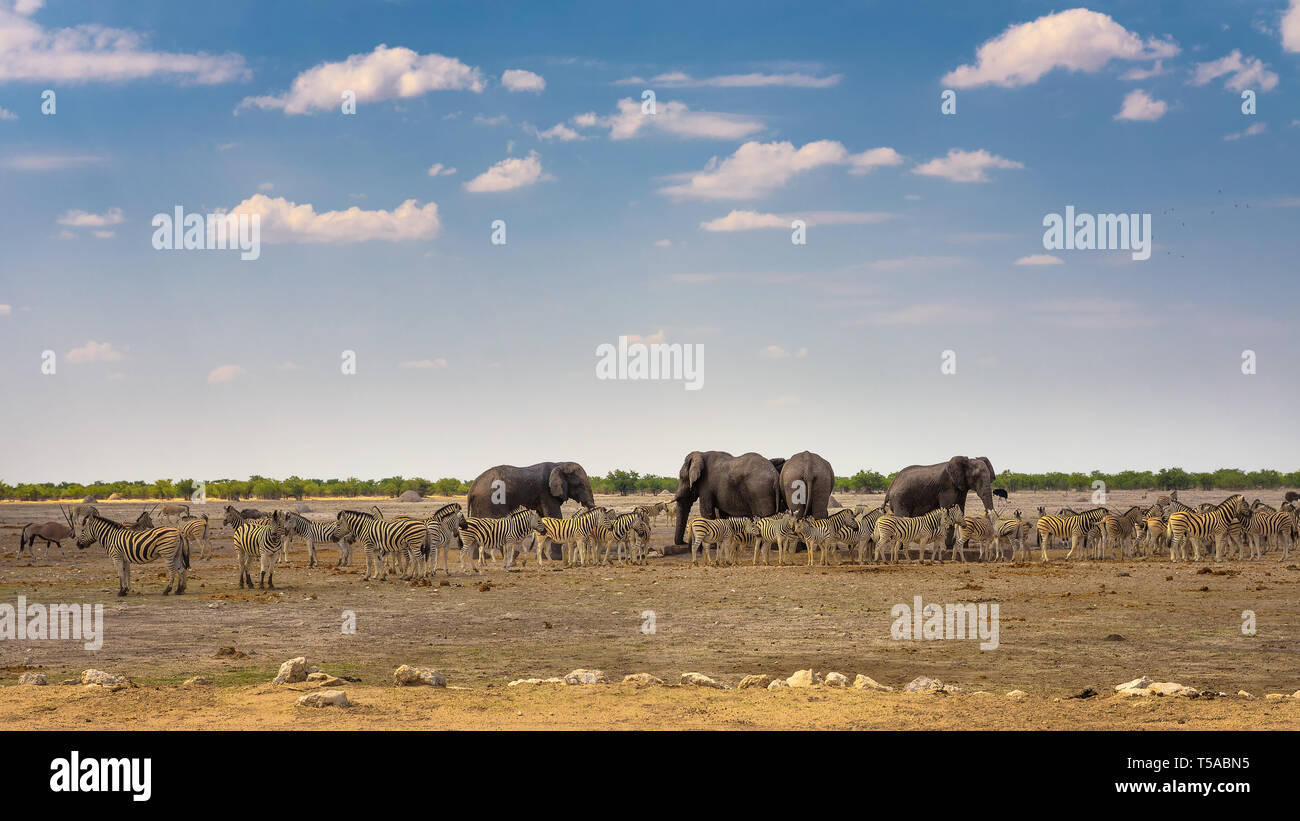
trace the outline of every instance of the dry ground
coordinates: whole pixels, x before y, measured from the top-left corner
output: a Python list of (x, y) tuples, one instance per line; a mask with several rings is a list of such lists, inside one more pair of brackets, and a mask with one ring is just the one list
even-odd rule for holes
[[(98, 545), (80, 553), (70, 543), (46, 557), (14, 556), (22, 522), (59, 519), (54, 505), (0, 504), (0, 603), (15, 604), (19, 595), (44, 603), (104, 603), (104, 648), (92, 653), (74, 641), (0, 641), (0, 685), (13, 685), (24, 670), (44, 672), (54, 687), (0, 687), (0, 728), (145, 727), (260, 728), (716, 727), (721, 728), (1300, 728), (1300, 701), (1125, 699), (1108, 695), (1113, 685), (1143, 675), (1221, 692), (1290, 693), (1300, 688), (1300, 559), (1172, 565), (1165, 561), (1084, 562), (1015, 564), (691, 568), (689, 556), (652, 557), (648, 566), (486, 573), (473, 578), (454, 571), (429, 586), (360, 580), (365, 558), (357, 551), (352, 568), (334, 569), (335, 551), (323, 552), (325, 567), (309, 569), (301, 542), (276, 574), (277, 591), (239, 591), (229, 529), (216, 529), (217, 557), (194, 561), (187, 595), (163, 598), (161, 567), (136, 568), (130, 597), (117, 599), (115, 571)], [(512, 678), (560, 676), (576, 667), (602, 668), (614, 679), (644, 671), (674, 683), (684, 671), (699, 671), (731, 685), (750, 672), (784, 676), (800, 668), (866, 674), (895, 688), (922, 674), (998, 695), (918, 696), (830, 691), (720, 691), (685, 688), (505, 687)], [(981, 652), (976, 641), (894, 641), (889, 608), (919, 595), (928, 603), (985, 602), (1000, 606), (999, 648)], [(333, 674), (361, 678), (345, 688), (357, 706), (348, 710), (298, 708), (292, 703), (304, 686), (268, 687), (281, 661), (299, 654)], [(112, 694), (56, 684), (90, 667), (131, 676), (141, 687)], [(434, 667), (448, 676), (448, 690), (390, 687), (392, 669), (402, 663)], [(1011, 499), (1010, 510), (1087, 504), (1085, 494), (1022, 494)], [(442, 501), (408, 505), (379, 500), (386, 513), (418, 513)], [(139, 502), (100, 505), (117, 519), (134, 519)], [(1150, 502), (1155, 494), (1115, 493), (1111, 507)], [(313, 518), (330, 518), (343, 504), (311, 500)], [(1242, 611), (1256, 612), (1258, 634), (1242, 635)], [(670, 525), (658, 520), (652, 545), (671, 542)], [(341, 632), (344, 610), (356, 613), (356, 635)], [(199, 674), (215, 686), (181, 688), (178, 683)], [(1104, 696), (1083, 701), (1065, 698), (1091, 686)], [(235, 646), (244, 658), (215, 658), (223, 646)], [(647, 498), (615, 498), (600, 501), (621, 508)], [(1019, 702), (1000, 695), (1014, 688), (1031, 694)], [(644, 633), (645, 611), (654, 611), (655, 632)], [(1187, 493), (1187, 502), (1216, 496)], [(840, 496), (840, 502), (880, 501)], [(207, 508), (219, 520), (222, 503)]]

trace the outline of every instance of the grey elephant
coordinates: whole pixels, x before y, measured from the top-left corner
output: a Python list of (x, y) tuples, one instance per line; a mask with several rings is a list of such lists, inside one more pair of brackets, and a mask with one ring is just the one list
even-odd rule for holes
[(783, 498), (783, 507), (788, 510), (797, 518), (805, 517), (824, 518), (828, 515), (828, 506), (834, 484), (834, 474), (831, 464), (818, 454), (804, 450), (783, 461), (779, 475), (780, 487)]
[(679, 485), (676, 492), (677, 510), (674, 544), (684, 545), (684, 533), (694, 502), (699, 501), (699, 515), (709, 519), (738, 516), (770, 516), (776, 513), (781, 504), (779, 474), (772, 461), (752, 452), (736, 457), (724, 451), (694, 451), (687, 454), (679, 472)]
[(469, 516), (498, 518), (508, 514), (521, 505), (537, 512), (539, 516), (561, 518), (561, 504), (571, 498), (589, 509), (595, 506), (589, 479), (583, 467), (577, 462), (545, 462), (525, 467), (498, 465), (483, 472), (473, 482), (468, 493)]
[[(883, 504), (897, 516), (920, 516), (942, 507), (958, 506), (964, 518), (968, 492), (975, 492), (983, 503), (986, 512), (992, 511), (992, 483), (996, 475), (990, 460), (986, 457), (954, 456), (946, 462), (930, 465), (913, 465), (905, 468), (897, 474), (887, 490)], [(951, 527), (945, 539), (946, 546), (952, 549), (955, 539)]]

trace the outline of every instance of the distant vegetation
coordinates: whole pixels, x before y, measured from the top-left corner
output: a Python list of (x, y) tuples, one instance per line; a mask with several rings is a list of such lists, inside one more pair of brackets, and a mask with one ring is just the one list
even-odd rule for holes
[[(1024, 490), (1089, 491), (1098, 479), (1110, 490), (1172, 490), (1195, 489), (1232, 491), (1254, 489), (1300, 488), (1300, 471), (1285, 473), (1273, 470), (1246, 471), (1226, 468), (1210, 472), (1189, 472), (1176, 467), (1155, 471), (1018, 473), (1004, 470), (994, 485), (1012, 492)], [(300, 499), (307, 497), (397, 496), (410, 489), (426, 496), (456, 496), (468, 493), (469, 481), (455, 478), (429, 479), (399, 476), (376, 480), (348, 479), (306, 479), (294, 475), (282, 480), (253, 475), (247, 480), (220, 479), (206, 481), (206, 495), (215, 499)], [(0, 480), (0, 499), (26, 501), (79, 500), (89, 495), (103, 501), (115, 493), (126, 499), (166, 499), (189, 498), (200, 485), (195, 479), (159, 480), (151, 482), (127, 481), (80, 483), (20, 483), (14, 486)], [(591, 479), (594, 492), (601, 494), (642, 494), (675, 491), (679, 479), (619, 469)], [(842, 492), (884, 492), (895, 474), (883, 474), (873, 470), (861, 470), (852, 476), (836, 477), (835, 490)]]

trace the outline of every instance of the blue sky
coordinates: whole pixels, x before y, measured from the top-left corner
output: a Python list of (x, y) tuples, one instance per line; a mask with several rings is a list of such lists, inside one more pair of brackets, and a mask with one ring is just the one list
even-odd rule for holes
[[(1105, 3), (1069, 10), (1042, 4), (689, 4), (311, 3), (310, 13), (286, 4), (0, 2), (0, 380), (1, 479), (30, 481), (168, 477), (472, 475), (493, 464), (576, 458), (597, 474), (618, 467), (673, 474), (689, 449), (823, 453), (841, 474), (943, 460), (954, 453), (990, 456), (999, 470), (1273, 467), (1300, 465), (1293, 410), (1300, 395), (1293, 365), (1299, 125), (1300, 12), (1289, 3)], [(680, 381), (598, 381), (595, 348), (625, 335), (705, 347), (705, 388), (687, 392)], [(259, 213), (261, 258), (242, 262), (234, 251), (155, 251), (151, 218), (175, 209)], [(1154, 249), (1146, 262), (1121, 251), (1045, 250), (1042, 220), (1070, 204), (1080, 212), (1152, 214)], [(790, 220), (808, 222), (806, 245), (791, 244)], [(344, 116), (337, 101), (356, 85), (357, 113)], [(656, 92), (656, 114), (639, 113), (643, 90)], [(956, 374), (940, 373), (942, 351), (956, 352)], [(340, 355), (355, 350), (357, 373), (341, 374)], [(507, 222), (506, 245), (489, 241), (496, 219)], [(940, 113), (944, 89), (956, 92), (956, 114)], [(1256, 352), (1257, 373), (1242, 374), (1242, 351)], [(56, 113), (41, 114), (44, 90), (56, 92)], [(1242, 113), (1242, 90), (1255, 92), (1256, 114)], [(40, 372), (45, 350), (58, 356), (54, 375)]]

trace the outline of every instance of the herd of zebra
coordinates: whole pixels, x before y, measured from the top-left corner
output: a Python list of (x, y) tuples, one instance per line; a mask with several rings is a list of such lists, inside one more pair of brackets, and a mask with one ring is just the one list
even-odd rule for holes
[[(1236, 493), (1216, 504), (1184, 505), (1174, 491), (1149, 506), (1135, 505), (1120, 513), (1104, 507), (1046, 513), (1042, 506), (1031, 520), (1018, 510), (1006, 518), (994, 510), (967, 516), (955, 505), (918, 516), (897, 516), (884, 507), (860, 505), (839, 510), (823, 518), (793, 516), (789, 511), (762, 518), (691, 518), (687, 526), (692, 564), (736, 564), (749, 551), (751, 564), (770, 564), (773, 546), (778, 566), (794, 560), (798, 547), (806, 547), (806, 564), (836, 564), (841, 547), (859, 563), (910, 560), (913, 545), (919, 561), (942, 561), (946, 546), (952, 560), (967, 561), (967, 548), (978, 545), (978, 561), (1030, 560), (1029, 536), (1035, 533), (1044, 563), (1055, 540), (1069, 545), (1066, 560), (1077, 555), (1094, 559), (1168, 556), (1171, 561), (1200, 560), (1206, 540), (1213, 540), (1215, 561), (1223, 561), (1225, 544), (1240, 559), (1257, 559), (1273, 548), (1286, 560), (1293, 540), (1300, 537), (1300, 494), (1290, 493), (1278, 509)], [(623, 513), (597, 505), (567, 517), (546, 517), (522, 506), (500, 518), (468, 517), (455, 501), (422, 518), (385, 517), (380, 509), (339, 511), (333, 520), (314, 521), (297, 512), (226, 508), (222, 523), (232, 528), (241, 588), (253, 588), (252, 566), (259, 565), (258, 587), (274, 588), (274, 565), (283, 560), (295, 535), (307, 543), (309, 568), (317, 565), (317, 546), (338, 546), (338, 566), (350, 566), (353, 546), (359, 543), (366, 554), (365, 580), (385, 580), (391, 571), (406, 580), (431, 577), (436, 571), (439, 557), (447, 575), (450, 549), (459, 548), (461, 572), (478, 572), (480, 564), (500, 561), (502, 569), (511, 570), (517, 551), (522, 565), (527, 563), (530, 542), (539, 567), (544, 567), (558, 546), (561, 567), (647, 562), (652, 522), (660, 515), (674, 519), (677, 502), (640, 505)], [(170, 575), (164, 593), (184, 593), (194, 544), (205, 559), (210, 549), (208, 514), (191, 515), (185, 505), (168, 505), (162, 511), (176, 526), (155, 526), (147, 509), (131, 524), (117, 522), (84, 505), (64, 513), (67, 524), (57, 533), (24, 530), (23, 543), (44, 537), (48, 542), (73, 536), (79, 549), (100, 542), (119, 570), (119, 596), (129, 593), (130, 566), (162, 560)]]

